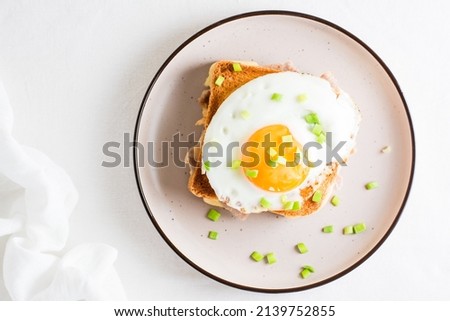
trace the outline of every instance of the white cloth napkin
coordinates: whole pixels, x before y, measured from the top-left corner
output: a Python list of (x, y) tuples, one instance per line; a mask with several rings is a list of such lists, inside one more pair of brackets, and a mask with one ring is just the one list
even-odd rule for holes
[(116, 249), (104, 244), (81, 244), (68, 251), (65, 247), (69, 231), (69, 217), (78, 201), (78, 194), (71, 180), (65, 172), (42, 153), (34, 149), (21, 146), (11, 135), (13, 124), (13, 113), (3, 86), (0, 81), (0, 238), (9, 235), (3, 257), (3, 280), (12, 300), (125, 300), (125, 295), (121, 282), (113, 266), (117, 253)]

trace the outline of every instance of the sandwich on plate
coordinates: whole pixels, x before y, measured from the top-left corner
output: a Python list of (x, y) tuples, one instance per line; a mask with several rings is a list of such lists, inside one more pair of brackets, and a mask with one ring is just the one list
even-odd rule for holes
[(305, 216), (314, 213), (328, 200), (339, 180), (339, 169), (346, 164), (354, 150), (361, 117), (359, 109), (348, 94), (339, 88), (330, 73), (319, 76), (299, 72), (290, 64), (260, 66), (253, 62), (219, 61), (211, 65), (205, 84), (206, 88), (199, 99), (202, 110), (202, 117), (196, 124), (204, 128), (199, 143), (186, 155), (191, 167), (188, 190), (208, 204), (228, 209), (233, 215), (244, 218), (253, 213), (269, 212), (289, 217)]

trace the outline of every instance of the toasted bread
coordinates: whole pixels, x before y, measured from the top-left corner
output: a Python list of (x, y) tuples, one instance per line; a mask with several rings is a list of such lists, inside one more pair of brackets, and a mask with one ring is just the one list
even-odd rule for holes
[[(205, 203), (226, 208), (234, 215), (244, 219), (247, 216), (219, 201), (205, 174), (201, 171), (201, 147), (203, 143), (203, 135), (212, 118), (225, 99), (235, 90), (246, 83), (258, 77), (277, 72), (296, 69), (290, 64), (266, 66), (259, 66), (253, 63), (240, 62), (242, 68), (242, 72), (233, 72), (233, 62), (229, 61), (220, 61), (211, 65), (205, 84), (208, 88), (204, 90), (199, 99), (203, 117), (195, 124), (203, 126), (204, 130), (200, 140), (199, 145), (190, 150), (187, 156), (187, 160), (191, 166), (188, 188), (195, 196), (202, 198)], [(318, 210), (328, 199), (338, 175), (339, 164), (333, 162), (324, 173), (324, 177), (321, 184), (314, 189), (310, 187), (302, 191), (302, 196), (305, 200), (302, 206), (299, 210), (277, 210), (271, 211), (272, 213), (289, 217), (306, 216)], [(323, 196), (321, 202), (312, 202), (312, 196), (315, 190), (320, 190)], [(214, 82), (219, 76), (223, 76), (227, 81), (220, 86), (216, 86)]]

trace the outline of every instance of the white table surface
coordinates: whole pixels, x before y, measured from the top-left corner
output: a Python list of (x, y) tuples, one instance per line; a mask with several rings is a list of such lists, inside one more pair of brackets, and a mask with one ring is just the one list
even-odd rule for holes
[[(15, 114), (14, 136), (22, 143), (42, 150), (69, 173), (81, 195), (72, 219), (68, 248), (82, 242), (103, 242), (118, 248), (119, 256), (115, 264), (130, 300), (321, 300), (450, 299), (450, 172), (449, 168), (450, 108), (450, 24), (447, 20), (450, 9), (450, 2), (442, 0), (430, 2), (415, 0), (344, 1), (330, 0), (303, 1), (243, 0), (214, 1), (208, 0), (184, 1), (31, 1), (1, 0), (0, 5), (0, 76), (9, 95)], [(188, 37), (217, 20), (243, 12), (265, 9), (280, 9), (297, 11), (319, 16), (340, 25), (360, 38), (379, 54), (397, 78), (407, 100), (413, 120), (416, 137), (417, 157), (415, 177), (409, 200), (397, 227), (379, 250), (362, 265), (347, 275), (329, 284), (303, 292), (273, 295), (248, 292), (228, 287), (206, 277), (189, 266), (173, 252), (156, 231), (148, 217), (139, 196), (132, 167), (103, 168), (100, 163), (106, 158), (102, 153), (103, 143), (110, 141), (122, 141), (123, 133), (132, 133), (140, 104), (149, 83), (162, 63)], [(0, 279), (0, 299), (8, 301), (9, 297)], [(2, 255), (6, 238), (0, 240), (0, 255)]]

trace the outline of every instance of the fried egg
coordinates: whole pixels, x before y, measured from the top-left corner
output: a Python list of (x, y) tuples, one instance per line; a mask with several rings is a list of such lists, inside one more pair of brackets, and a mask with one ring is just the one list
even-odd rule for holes
[(203, 141), (202, 154), (203, 169), (219, 200), (229, 206), (245, 214), (290, 209), (295, 210), (304, 203), (306, 196), (303, 192), (310, 186), (315, 191), (330, 171), (332, 162), (346, 162), (355, 146), (355, 137), (359, 128), (360, 116), (358, 109), (348, 94), (342, 91), (337, 92), (328, 80), (312, 75), (286, 71), (258, 77), (241, 86), (227, 97), (213, 117), (206, 130)]

